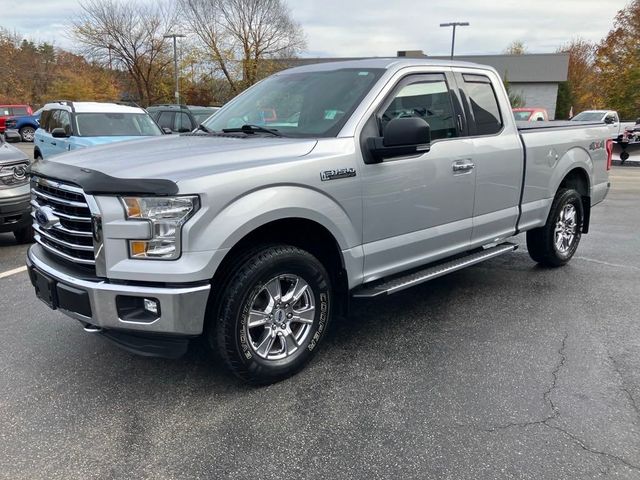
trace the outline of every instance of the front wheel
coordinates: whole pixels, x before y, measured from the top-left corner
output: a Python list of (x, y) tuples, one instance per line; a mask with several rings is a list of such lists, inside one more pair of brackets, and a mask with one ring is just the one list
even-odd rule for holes
[(21, 136), (23, 142), (34, 142), (35, 130), (33, 127), (22, 127), (19, 132)]
[(322, 264), (308, 252), (292, 246), (281, 245), (264, 248), (253, 255), (240, 266), (232, 276), (222, 294), (218, 308), (215, 328), (210, 329), (209, 341), (220, 353), (227, 367), (238, 377), (252, 384), (267, 384), (276, 382), (292, 375), (298, 371), (311, 359), (323, 337), (329, 323), (332, 298), (330, 277)]
[(542, 227), (527, 231), (527, 247), (531, 258), (542, 265), (550, 267), (558, 267), (564, 265), (573, 257), (580, 241), (584, 216), (582, 200), (580, 194), (572, 189), (560, 189), (556, 195), (552, 204), (546, 224)]

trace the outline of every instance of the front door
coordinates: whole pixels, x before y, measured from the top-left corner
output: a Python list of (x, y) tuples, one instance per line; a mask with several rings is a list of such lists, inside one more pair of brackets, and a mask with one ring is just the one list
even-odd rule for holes
[(470, 244), (475, 184), (471, 141), (462, 137), (453, 95), (444, 73), (411, 75), (401, 80), (388, 98), (382, 104), (377, 114), (380, 133), (391, 119), (402, 117), (421, 117), (430, 124), (432, 138), (430, 151), (416, 156), (396, 158), (377, 164), (368, 164), (363, 166), (363, 213), (364, 282), (370, 281), (466, 250)]

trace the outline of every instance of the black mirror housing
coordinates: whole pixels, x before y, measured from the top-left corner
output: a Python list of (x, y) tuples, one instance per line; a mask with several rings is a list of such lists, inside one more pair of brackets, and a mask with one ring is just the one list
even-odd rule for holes
[(52, 137), (57, 138), (68, 138), (70, 135), (66, 132), (64, 128), (63, 128), (57, 127), (59, 128), (54, 128), (51, 133)]
[(386, 126), (382, 137), (371, 137), (367, 139), (367, 144), (371, 154), (373, 161), (368, 163), (378, 163), (387, 158), (419, 154), (429, 151), (429, 145), (431, 141), (430, 126), (424, 119), (415, 117), (408, 117), (392, 119)]
[(169, 135), (173, 133), (171, 129), (167, 127), (163, 127), (162, 130), (164, 134)]
[(424, 119), (415, 117), (407, 117), (405, 118), (397, 118), (392, 120), (387, 124), (383, 133), (384, 146), (389, 147), (415, 145), (422, 145), (430, 143), (430, 125)]

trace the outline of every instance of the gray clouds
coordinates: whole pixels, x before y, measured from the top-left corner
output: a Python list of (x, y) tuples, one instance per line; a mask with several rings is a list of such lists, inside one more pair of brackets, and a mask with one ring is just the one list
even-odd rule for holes
[[(627, 0), (505, 0), (498, 2), (477, 0), (287, 0), (293, 15), (302, 25), (308, 39), (308, 49), (304, 56), (393, 56), (398, 49), (418, 49), (434, 55), (449, 53), (451, 30), (438, 27), (442, 21), (469, 21), (471, 26), (460, 29), (456, 43), (456, 53), (464, 54), (500, 53), (512, 40), (523, 40), (531, 52), (552, 52), (559, 46), (578, 36), (587, 40), (598, 41), (606, 35), (618, 10), (625, 6)], [(34, 0), (16, 5), (15, 0), (0, 0), (0, 25), (39, 41), (53, 41), (56, 45), (71, 49), (75, 46), (65, 35), (66, 25), (80, 9), (76, 0)]]

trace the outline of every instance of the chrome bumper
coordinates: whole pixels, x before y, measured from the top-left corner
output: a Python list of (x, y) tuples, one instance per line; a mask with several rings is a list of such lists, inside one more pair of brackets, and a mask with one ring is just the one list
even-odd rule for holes
[[(27, 252), (27, 265), (30, 270), (34, 269), (54, 281), (56, 285), (60, 284), (87, 293), (91, 311), (90, 316), (80, 313), (67, 305), (58, 305), (54, 306), (70, 317), (106, 330), (113, 329), (179, 335), (197, 335), (202, 334), (206, 307), (210, 291), (210, 284), (180, 287), (158, 287), (142, 285), (128, 285), (108, 282), (100, 279), (82, 279), (72, 268), (53, 262), (39, 245), (32, 245)], [(157, 300), (160, 306), (159, 317), (151, 321), (141, 321), (122, 320), (115, 301), (117, 296), (149, 298)]]

